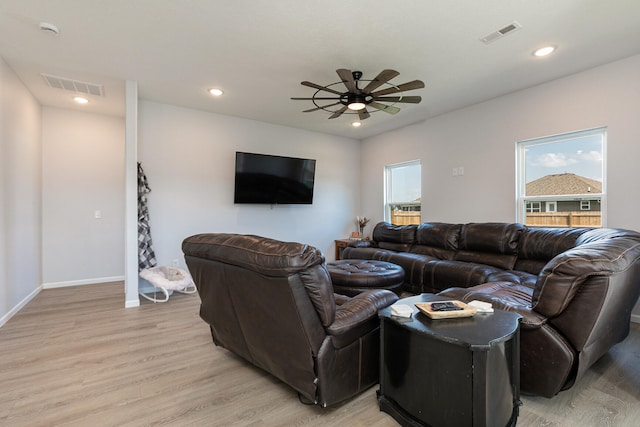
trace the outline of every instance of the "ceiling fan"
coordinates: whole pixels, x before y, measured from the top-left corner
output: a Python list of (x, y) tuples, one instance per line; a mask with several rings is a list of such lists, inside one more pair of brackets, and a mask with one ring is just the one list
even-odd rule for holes
[[(344, 113), (351, 114), (358, 114), (361, 121), (371, 116), (367, 107), (393, 114), (399, 113), (400, 109), (392, 104), (401, 103), (412, 103), (416, 104), (421, 102), (421, 96), (405, 96), (401, 93), (410, 90), (424, 88), (425, 84), (420, 79), (398, 85), (392, 84), (388, 81), (399, 75), (398, 71), (387, 69), (383, 70), (372, 80), (361, 80), (363, 73), (359, 71), (353, 71), (345, 69), (335, 70), (342, 81), (323, 86), (307, 81), (300, 82), (304, 86), (310, 87), (318, 90), (309, 98), (292, 97), (291, 100), (311, 100), (316, 107), (302, 112), (310, 112), (320, 110), (331, 112), (330, 120), (339, 117)], [(347, 91), (335, 90), (332, 86), (342, 84), (346, 87)], [(359, 81), (369, 82), (365, 87), (359, 89)], [(330, 93), (336, 96), (320, 96), (321, 91)], [(375, 90), (384, 85), (388, 86), (380, 90)], [(399, 96), (384, 96), (399, 93)], [(384, 103), (392, 103), (390, 105)]]

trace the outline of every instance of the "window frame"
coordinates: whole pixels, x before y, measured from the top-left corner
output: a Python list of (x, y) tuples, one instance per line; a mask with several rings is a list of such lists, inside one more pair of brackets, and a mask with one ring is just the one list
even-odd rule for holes
[(553, 195), (553, 200), (556, 204), (556, 212), (558, 203), (564, 201), (572, 201), (581, 200), (587, 198), (600, 198), (600, 203), (601, 227), (606, 227), (607, 221), (607, 138), (607, 127), (603, 126), (579, 131), (569, 132), (531, 139), (516, 141), (516, 192), (515, 199), (516, 221), (523, 224), (526, 224), (526, 202), (538, 201), (543, 202), (549, 201), (551, 195), (543, 196), (525, 196), (525, 190), (526, 184), (525, 151), (527, 147), (546, 144), (552, 144), (574, 139), (596, 135), (601, 136), (602, 148), (602, 193), (591, 193), (564, 195)]
[[(422, 169), (421, 160), (418, 159), (409, 161), (391, 164), (384, 166), (384, 221), (391, 223), (392, 218), (391, 211), (391, 205), (420, 206), (419, 210), (421, 219), (422, 221), (422, 205), (421, 201), (422, 191)], [(418, 203), (414, 201), (402, 201), (390, 200), (392, 188), (392, 172), (394, 169), (408, 166), (418, 166), (420, 169), (420, 176), (419, 180), (420, 188), (420, 202)]]

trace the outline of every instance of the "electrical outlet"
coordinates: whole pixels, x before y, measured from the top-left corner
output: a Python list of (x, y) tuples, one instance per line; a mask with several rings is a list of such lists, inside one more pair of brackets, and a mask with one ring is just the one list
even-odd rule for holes
[(178, 267), (179, 265), (179, 260), (177, 259), (173, 259), (172, 262), (172, 266), (174, 267)]
[(452, 167), (452, 176), (454, 176), (454, 177), (458, 175), (458, 168), (454, 167), (453, 169)]
[(460, 176), (464, 175), (464, 167), (460, 166), (457, 169), (457, 175)]

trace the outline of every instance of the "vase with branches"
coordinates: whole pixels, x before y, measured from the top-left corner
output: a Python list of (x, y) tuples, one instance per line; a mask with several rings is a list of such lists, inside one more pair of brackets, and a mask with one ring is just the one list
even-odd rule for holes
[(364, 230), (365, 226), (369, 223), (370, 219), (365, 217), (357, 216), (356, 218), (356, 222), (359, 228), (360, 236), (362, 238), (364, 238)]

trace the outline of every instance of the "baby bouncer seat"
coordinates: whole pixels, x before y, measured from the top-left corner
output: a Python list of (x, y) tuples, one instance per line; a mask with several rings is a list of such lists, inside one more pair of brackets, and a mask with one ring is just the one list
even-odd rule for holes
[(141, 278), (146, 280), (157, 289), (161, 291), (164, 297), (161, 299), (157, 299), (155, 290), (152, 295), (140, 291), (139, 293), (141, 296), (153, 302), (167, 302), (172, 292), (175, 291), (185, 294), (194, 294), (197, 290), (189, 273), (185, 270), (173, 267), (157, 266), (141, 270), (139, 274)]

